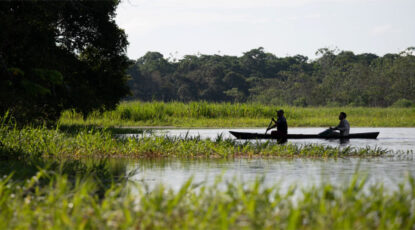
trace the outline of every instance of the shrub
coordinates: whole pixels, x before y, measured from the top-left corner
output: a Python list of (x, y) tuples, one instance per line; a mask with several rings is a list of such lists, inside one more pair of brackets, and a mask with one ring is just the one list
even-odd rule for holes
[(403, 108), (414, 107), (415, 105), (415, 103), (413, 101), (403, 98), (404, 99), (399, 99), (391, 106), (394, 107), (399, 107)]

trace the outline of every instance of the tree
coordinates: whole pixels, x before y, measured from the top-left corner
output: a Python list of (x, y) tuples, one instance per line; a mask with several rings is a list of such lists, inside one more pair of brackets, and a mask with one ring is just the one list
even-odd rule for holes
[(125, 71), (130, 63), (125, 54), (127, 43), (125, 32), (117, 26), (114, 20), (118, 0), (94, 1), (53, 1), (49, 2), (27, 1), (4, 1), (0, 3), (0, 72), (1, 76), (0, 113), (8, 111), (20, 122), (33, 122), (56, 121), (63, 109), (74, 109), (86, 115), (94, 109), (109, 109), (114, 108), (118, 101), (129, 93)]
[(262, 47), (248, 51), (241, 56), (197, 55), (188, 55), (180, 60), (171, 62), (159, 53), (155, 52), (148, 53), (132, 66), (129, 72), (133, 76), (131, 83), (136, 100), (176, 100), (185, 101), (200, 100), (220, 102), (236, 102), (251, 101), (279, 105), (284, 104), (302, 106), (348, 105), (355, 106), (389, 106), (401, 99), (415, 101), (415, 59), (413, 55), (414, 48), (410, 48), (398, 54), (388, 54), (382, 57), (370, 53), (356, 54), (350, 51), (331, 50), (326, 48), (321, 49), (316, 53), (320, 56), (315, 60), (309, 60), (306, 56), (298, 55), (279, 58), (272, 54), (264, 52)]

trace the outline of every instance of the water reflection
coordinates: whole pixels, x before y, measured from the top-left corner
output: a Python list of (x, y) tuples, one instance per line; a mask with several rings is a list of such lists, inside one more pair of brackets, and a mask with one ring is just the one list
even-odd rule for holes
[[(369, 132), (380, 132), (380, 133), (377, 139), (353, 139), (347, 140), (331, 139), (327, 140), (323, 139), (308, 139), (288, 140), (288, 143), (303, 144), (323, 144), (333, 146), (337, 146), (368, 147), (366, 146), (375, 147), (381, 147), (396, 151), (400, 150), (403, 151), (408, 151), (415, 150), (415, 128), (352, 128), (350, 132), (352, 133)], [(161, 129), (153, 131), (157, 135), (179, 136), (182, 137), (188, 136), (189, 137), (199, 136), (203, 139), (206, 138), (215, 139), (218, 135), (222, 135), (225, 138), (235, 138), (228, 132), (230, 131), (263, 133), (265, 129), (251, 128), (247, 128), (243, 129)], [(325, 128), (320, 128), (290, 128), (288, 133), (295, 134), (315, 134), (321, 132)]]
[[(264, 176), (265, 184), (272, 185), (279, 183), (283, 188), (295, 184), (306, 186), (314, 185), (323, 182), (328, 182), (339, 185), (347, 183), (356, 172), (368, 176), (368, 185), (373, 183), (382, 182), (388, 187), (395, 188), (399, 182), (402, 182), (406, 174), (415, 175), (415, 161), (412, 156), (415, 149), (415, 128), (352, 128), (350, 133), (365, 132), (380, 132), (378, 139), (372, 140), (365, 139), (337, 140), (312, 139), (300, 140), (288, 140), (288, 143), (301, 144), (321, 144), (333, 146), (370, 147), (380, 147), (396, 151), (394, 156), (367, 159), (352, 158), (324, 159), (235, 159), (228, 160), (224, 159), (194, 160), (163, 159), (130, 161), (126, 171), (136, 170), (132, 179), (153, 186), (162, 183), (177, 190), (189, 177), (194, 176), (194, 182), (212, 184), (217, 176), (223, 175), (223, 180), (232, 182), (235, 178), (245, 182), (253, 182), (256, 178)], [(162, 135), (188, 137), (200, 136), (201, 139), (207, 138), (214, 139), (219, 135), (223, 135), (223, 138), (234, 138), (229, 134), (230, 130), (245, 132), (252, 132), (263, 133), (265, 129), (167, 129), (154, 131), (155, 135)], [(320, 132), (325, 128), (290, 128), (289, 133), (315, 134)], [(411, 152), (403, 155), (402, 152)]]
[(184, 160), (170, 159), (166, 160), (162, 159), (154, 160), (138, 160), (129, 164), (128, 170), (135, 170), (135, 174), (131, 180), (139, 181), (153, 187), (161, 183), (174, 189), (179, 189), (182, 184), (192, 176), (195, 183), (200, 183), (213, 184), (218, 176), (221, 176), (225, 182), (237, 180), (247, 182), (252, 182), (259, 177), (264, 177), (265, 185), (274, 186), (277, 182), (284, 190), (294, 184), (305, 186), (317, 185), (323, 182), (329, 182), (337, 185), (346, 184), (355, 173), (368, 176), (368, 185), (375, 183), (382, 182), (388, 187), (396, 189), (398, 183), (403, 181), (405, 175), (410, 174), (415, 176), (415, 162), (411, 156), (404, 156), (400, 157), (395, 157), (363, 159), (354, 158), (338, 159), (304, 159), (299, 158), (293, 159), (243, 159), (219, 160), (215, 159), (203, 160)]

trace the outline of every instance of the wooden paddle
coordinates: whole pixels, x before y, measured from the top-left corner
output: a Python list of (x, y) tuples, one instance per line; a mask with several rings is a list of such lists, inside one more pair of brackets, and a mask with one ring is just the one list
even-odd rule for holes
[(273, 120), (272, 119), (266, 130), (265, 134), (267, 134), (268, 129), (272, 124)]

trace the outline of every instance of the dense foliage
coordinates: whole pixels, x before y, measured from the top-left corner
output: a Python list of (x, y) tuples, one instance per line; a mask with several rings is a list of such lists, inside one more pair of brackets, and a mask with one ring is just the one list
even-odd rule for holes
[(301, 106), (342, 106), (346, 105), (361, 106), (412, 106), (415, 101), (415, 57), (412, 53), (413, 48), (409, 48), (401, 53), (397, 54), (387, 54), (382, 57), (368, 53), (356, 55), (352, 52), (346, 51), (338, 52), (334, 50), (322, 49), (318, 50), (319, 58), (312, 60), (300, 55), (281, 58), (266, 52), (262, 47), (245, 52), (242, 57), (211, 55), (188, 55), (178, 61), (164, 58), (162, 54), (155, 52), (150, 52), (138, 59), (129, 70), (132, 79), (128, 82), (134, 95), (129, 99), (137, 99), (145, 101), (155, 100), (170, 101), (187, 101), (202, 100), (218, 102), (239, 102), (252, 101), (270, 104), (285, 104)]
[(114, 20), (118, 0), (92, 1), (75, 0), (77, 1), (1, 1), (0, 6), (0, 113), (8, 111), (21, 122), (53, 121), (58, 119), (61, 111), (72, 107), (85, 115), (93, 109), (113, 108), (128, 92), (125, 71), (129, 64), (125, 51), (127, 44), (126, 35), (116, 24)]

